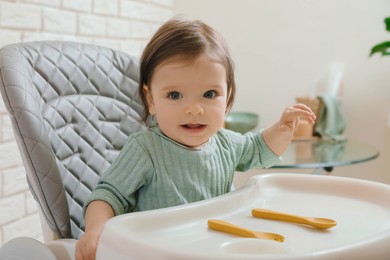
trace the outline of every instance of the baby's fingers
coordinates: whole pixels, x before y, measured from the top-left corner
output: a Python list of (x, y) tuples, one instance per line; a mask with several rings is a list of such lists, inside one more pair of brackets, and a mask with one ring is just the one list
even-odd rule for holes
[(302, 119), (307, 121), (312, 124), (314, 124), (316, 119), (316, 117), (315, 115), (309, 107), (303, 104), (294, 104), (286, 109), (285, 112), (285, 120), (288, 121), (294, 121), (298, 119)]

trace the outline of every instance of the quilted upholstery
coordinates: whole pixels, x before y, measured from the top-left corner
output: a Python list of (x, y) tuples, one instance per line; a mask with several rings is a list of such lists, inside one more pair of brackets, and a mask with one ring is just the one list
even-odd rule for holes
[(41, 207), (46, 221), (59, 238), (79, 238), (83, 233), (82, 205), (96, 184), (100, 175), (108, 168), (123, 146), (128, 134), (145, 128), (139, 122), (142, 109), (138, 92), (139, 68), (138, 59), (121, 52), (93, 45), (69, 42), (47, 41), (15, 44), (4, 47), (0, 50), (0, 89), (6, 107), (10, 114), (15, 135), (23, 160), (30, 189)]

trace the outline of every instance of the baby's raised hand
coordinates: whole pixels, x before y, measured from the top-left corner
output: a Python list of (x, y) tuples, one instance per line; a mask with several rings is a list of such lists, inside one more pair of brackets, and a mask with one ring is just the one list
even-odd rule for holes
[(262, 134), (265, 141), (270, 148), (276, 155), (280, 156), (286, 150), (292, 139), (294, 132), (299, 120), (307, 120), (310, 124), (314, 124), (316, 119), (315, 115), (309, 107), (303, 104), (295, 104), (288, 107), (284, 110), (280, 119), (274, 124), (272, 126), (265, 129)]
[(305, 120), (311, 124), (315, 124), (316, 117), (312, 110), (307, 106), (303, 104), (300, 103), (289, 106), (283, 112), (281, 117), (279, 121), (279, 126), (281, 130), (294, 132), (299, 120)]

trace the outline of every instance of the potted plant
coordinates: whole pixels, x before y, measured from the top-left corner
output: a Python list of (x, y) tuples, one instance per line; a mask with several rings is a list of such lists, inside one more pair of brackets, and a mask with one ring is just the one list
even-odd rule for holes
[[(386, 41), (378, 44), (371, 48), (370, 56), (371, 56), (376, 53), (381, 53), (383, 57), (384, 56), (390, 55), (390, 41)], [(386, 30), (390, 32), (390, 17), (388, 17), (384, 19), (384, 22), (386, 26)]]

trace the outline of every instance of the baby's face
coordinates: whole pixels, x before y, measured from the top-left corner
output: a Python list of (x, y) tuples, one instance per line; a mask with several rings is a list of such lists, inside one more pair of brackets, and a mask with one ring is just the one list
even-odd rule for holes
[(202, 56), (190, 62), (186, 62), (181, 59), (171, 59), (157, 66), (154, 72), (150, 86), (146, 90), (150, 114), (154, 115), (162, 132), (169, 137), (179, 143), (192, 148), (200, 148), (223, 126), (227, 104), (227, 93), (226, 72), (224, 67), (220, 64), (209, 60), (208, 58)]

